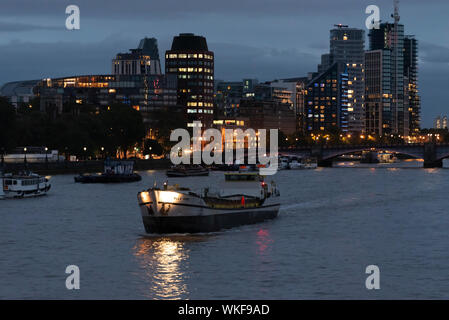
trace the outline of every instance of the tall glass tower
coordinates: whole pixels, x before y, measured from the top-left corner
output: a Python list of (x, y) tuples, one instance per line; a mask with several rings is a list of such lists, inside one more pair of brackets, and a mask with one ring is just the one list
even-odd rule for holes
[(347, 131), (356, 133), (360, 133), (364, 132), (364, 118), (365, 114), (364, 97), (365, 91), (364, 62), (365, 32), (361, 29), (351, 28), (341, 25), (336, 25), (336, 27), (330, 31), (330, 52), (329, 59), (330, 63), (340, 62), (346, 64), (348, 77), (348, 97), (347, 110), (348, 114), (347, 121)]

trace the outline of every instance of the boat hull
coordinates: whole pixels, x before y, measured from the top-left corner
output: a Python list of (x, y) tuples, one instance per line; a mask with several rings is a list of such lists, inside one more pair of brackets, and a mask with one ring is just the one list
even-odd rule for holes
[(273, 219), (277, 217), (279, 211), (280, 205), (277, 198), (269, 198), (260, 206), (255, 206), (248, 200), (246, 204), (240, 203), (235, 207), (231, 208), (229, 207), (209, 204), (204, 201), (204, 199), (195, 195), (171, 191), (155, 190), (148, 190), (137, 194), (143, 222), (146, 232), (151, 233), (194, 233), (213, 232), (243, 225), (259, 223), (269, 219)]
[(142, 218), (146, 233), (194, 233), (215, 232), (223, 229), (227, 229), (244, 225), (259, 223), (267, 220), (277, 218), (280, 207), (276, 207), (266, 208), (262, 208), (258, 210), (240, 210), (237, 212), (230, 212), (222, 213), (218, 212), (214, 214), (191, 216), (157, 216), (143, 215)]
[(166, 174), (167, 177), (186, 177), (203, 176), (207, 176), (209, 175), (209, 171), (207, 170), (208, 171), (192, 172), (188, 172), (184, 173), (184, 172), (171, 171), (167, 171)]
[(49, 191), (51, 187), (51, 184), (49, 184), (44, 187), (40, 188), (37, 190), (17, 191), (5, 191), (0, 194), (0, 200), (5, 199), (14, 199), (31, 198), (38, 197), (46, 195)]

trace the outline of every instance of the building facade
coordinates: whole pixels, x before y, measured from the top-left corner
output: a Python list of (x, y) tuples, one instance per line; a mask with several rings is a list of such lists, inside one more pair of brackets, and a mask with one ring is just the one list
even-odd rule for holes
[(349, 132), (360, 133), (364, 132), (365, 102), (364, 103), (365, 89), (364, 60), (365, 56), (364, 52), (365, 46), (365, 34), (364, 30), (339, 25), (330, 31), (330, 55), (329, 59), (331, 64), (337, 62), (345, 63), (347, 67), (348, 81), (348, 115), (347, 117), (348, 125), (347, 129)]
[(311, 80), (307, 85), (305, 95), (305, 126), (307, 131), (333, 131), (340, 130), (343, 132), (349, 132), (349, 112), (352, 112), (350, 103), (348, 98), (349, 94), (347, 64), (336, 62), (324, 72), (320, 74)]
[(405, 36), (404, 41), (404, 69), (405, 85), (408, 91), (408, 106), (410, 135), (418, 135), (421, 127), (421, 101), (418, 88), (418, 42), (414, 36)]
[[(390, 135), (407, 136), (410, 134), (409, 115), (409, 90), (404, 68), (404, 25), (396, 23), (381, 23), (379, 29), (371, 29), (369, 34), (370, 46), (370, 51), (366, 53), (366, 59), (370, 55), (372, 65), (366, 68), (366, 73), (370, 69), (370, 77), (373, 77), (366, 83), (366, 91), (367, 99), (366, 104), (371, 104), (367, 109), (367, 114), (379, 114), (379, 125), (377, 131), (368, 133), (376, 133), (380, 135)], [(367, 119), (368, 126), (373, 123), (373, 119)], [(373, 79), (379, 78), (381, 82), (380, 84)], [(365, 75), (366, 79), (369, 75)]]
[(137, 75), (88, 75), (59, 78), (48, 78), (40, 82), (37, 88), (40, 99), (41, 111), (48, 112), (51, 110), (57, 114), (61, 114), (65, 105), (93, 105), (99, 108), (106, 108), (112, 104), (117, 103), (121, 103), (126, 104), (142, 113), (145, 122), (149, 124), (152, 120), (151, 114), (166, 108), (175, 108), (177, 103), (177, 80), (175, 76), (171, 75), (155, 75), (151, 76)]
[(161, 75), (161, 68), (158, 50), (157, 41), (155, 38), (145, 38), (140, 41), (138, 48), (134, 49), (130, 49), (130, 53), (120, 53), (116, 55), (116, 58), (112, 62), (112, 74), (115, 75)]
[(188, 127), (193, 127), (193, 121), (200, 121), (204, 129), (212, 126), (214, 105), (214, 53), (209, 51), (205, 37), (199, 36), (189, 33), (183, 33), (174, 37), (170, 51), (166, 51), (165, 59), (166, 57), (165, 70), (167, 75), (175, 75), (178, 81), (177, 98), (177, 104), (184, 107)]

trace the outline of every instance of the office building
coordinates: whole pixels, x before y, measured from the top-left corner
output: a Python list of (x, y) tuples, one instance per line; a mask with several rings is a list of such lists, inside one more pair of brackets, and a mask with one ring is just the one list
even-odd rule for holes
[(421, 115), (421, 101), (418, 88), (418, 42), (414, 36), (405, 36), (404, 41), (404, 67), (405, 85), (408, 91), (408, 106), (410, 135), (418, 135), (420, 131)]
[(205, 37), (195, 35), (191, 33), (183, 33), (174, 37), (170, 50), (166, 51), (165, 59), (166, 57), (165, 69), (167, 75), (175, 75), (178, 80), (178, 86), (177, 93), (178, 97), (177, 101), (179, 105), (184, 107), (188, 127), (193, 127), (193, 121), (201, 121), (203, 128), (211, 127), (213, 119), (214, 101), (214, 53), (209, 51)]
[(130, 49), (130, 53), (120, 53), (116, 55), (116, 58), (112, 62), (112, 75), (161, 75), (161, 68), (158, 50), (157, 40), (154, 38), (145, 38), (140, 41), (138, 48), (134, 49)]
[(323, 73), (320, 74), (307, 83), (305, 95), (305, 127), (307, 131), (335, 131), (340, 130), (343, 132), (349, 132), (349, 113), (353, 111), (348, 97), (350, 92), (348, 85), (349, 78), (346, 63), (336, 62)]

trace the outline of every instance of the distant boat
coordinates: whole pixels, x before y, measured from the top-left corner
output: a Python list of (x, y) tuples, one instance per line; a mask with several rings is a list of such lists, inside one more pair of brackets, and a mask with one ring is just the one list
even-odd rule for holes
[(289, 165), (288, 158), (286, 157), (280, 157), (278, 167), (279, 170), (284, 170), (289, 169)]
[(177, 165), (179, 166), (175, 166), (168, 170), (166, 172), (167, 177), (182, 177), (201, 176), (208, 176), (209, 174), (209, 169), (203, 167), (199, 165)]
[(3, 174), (0, 170), (0, 199), (15, 198), (24, 198), (40, 196), (44, 195), (50, 190), (51, 186), (48, 179), (40, 175), (29, 172), (25, 172), (17, 174), (10, 174), (12, 173)]
[(305, 169), (317, 169), (318, 165), (317, 160), (313, 158), (303, 158), (301, 162), (302, 164), (302, 168)]
[(206, 188), (199, 193), (193, 192), (190, 188), (164, 183), (162, 190), (156, 186), (145, 191), (138, 193), (138, 200), (145, 229), (147, 233), (184, 233), (213, 232), (242, 225), (257, 223), (276, 218), (280, 208), (280, 193), (275, 183), (267, 184), (258, 172), (234, 172), (225, 174), (225, 182), (217, 183), (221, 188), (217, 191)]
[(289, 163), (289, 169), (294, 170), (299, 169), (303, 169), (303, 165), (299, 159), (294, 157), (293, 159), (292, 157)]
[(392, 153), (384, 151), (380, 151), (379, 153), (378, 151), (377, 157), (379, 161), (379, 163), (393, 163), (397, 162), (397, 157)]
[(86, 183), (113, 183), (134, 182), (142, 180), (141, 176), (133, 171), (134, 161), (126, 160), (111, 160), (107, 159), (104, 163), (104, 171), (102, 174), (90, 175), (80, 175), (74, 178), (75, 182)]

